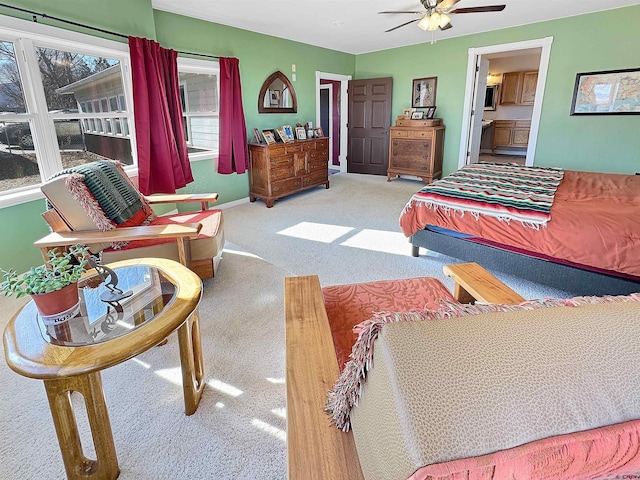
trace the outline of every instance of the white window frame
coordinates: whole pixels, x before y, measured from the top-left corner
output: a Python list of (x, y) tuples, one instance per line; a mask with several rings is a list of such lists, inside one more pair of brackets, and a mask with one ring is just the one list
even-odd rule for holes
[[(59, 113), (53, 114), (48, 111), (35, 51), (36, 46), (110, 58), (120, 61), (125, 100), (130, 107), (128, 112), (119, 112), (118, 117), (128, 119), (133, 165), (124, 167), (131, 174), (137, 173), (137, 149), (134, 126), (133, 97), (129, 49), (127, 44), (66, 30), (59, 28), (0, 15), (0, 40), (13, 42), (22, 83), (23, 92), (27, 113), (2, 115), (2, 120), (6, 122), (28, 122), (30, 126), (42, 181), (63, 169), (53, 120), (68, 119), (70, 114)], [(38, 199), (43, 197), (39, 185), (19, 188), (0, 193), (0, 209)], [(73, 118), (88, 118), (96, 115), (77, 113)], [(111, 115), (100, 115), (106, 117)]]
[[(195, 73), (200, 74), (215, 75), (216, 79), (216, 86), (218, 94), (218, 110), (215, 114), (207, 113), (197, 114), (199, 113), (189, 113), (183, 112), (183, 116), (191, 117), (200, 116), (210, 117), (213, 116), (219, 116), (220, 90), (220, 85), (219, 62), (212, 60), (206, 60), (178, 57), (177, 62), (178, 68), (178, 72)], [(218, 151), (190, 153), (189, 158), (191, 162), (209, 159), (215, 159), (217, 169), (218, 154)], [(185, 93), (185, 105), (188, 105), (188, 100)]]

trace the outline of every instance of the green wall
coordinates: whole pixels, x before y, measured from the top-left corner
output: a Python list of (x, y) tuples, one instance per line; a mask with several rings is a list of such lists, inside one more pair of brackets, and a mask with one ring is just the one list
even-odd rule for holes
[(568, 169), (620, 173), (634, 173), (640, 170), (640, 116), (569, 116), (576, 73), (640, 67), (639, 31), (640, 5), (625, 8), (445, 40), (356, 56), (356, 79), (393, 76), (393, 118), (400, 114), (402, 109), (410, 106), (412, 79), (437, 76), (436, 117), (442, 118), (446, 126), (444, 162), (444, 173), (457, 170), (468, 53), (468, 49), (542, 38), (552, 36), (553, 40), (536, 152), (535, 164), (543, 166), (560, 166)]

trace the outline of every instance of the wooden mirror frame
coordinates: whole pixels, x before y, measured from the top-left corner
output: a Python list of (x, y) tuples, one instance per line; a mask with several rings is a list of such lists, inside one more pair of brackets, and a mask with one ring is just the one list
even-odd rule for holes
[[(287, 77), (282, 72), (276, 71), (266, 79), (261, 88), (258, 99), (258, 113), (297, 113), (297, 97), (293, 86)], [(292, 107), (264, 107), (264, 97), (272, 82), (277, 79), (281, 80), (286, 85), (290, 92), (292, 101)]]

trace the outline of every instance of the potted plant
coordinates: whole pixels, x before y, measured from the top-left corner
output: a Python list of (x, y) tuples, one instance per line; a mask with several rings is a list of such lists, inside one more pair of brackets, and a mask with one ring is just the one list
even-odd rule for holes
[(75, 316), (79, 310), (79, 299), (77, 282), (85, 271), (88, 263), (88, 247), (79, 244), (71, 247), (61, 254), (54, 250), (49, 251), (47, 264), (32, 268), (20, 277), (14, 269), (7, 270), (0, 269), (4, 277), (4, 281), (0, 285), (0, 289), (6, 297), (15, 294), (18, 299), (26, 295), (31, 295), (45, 324), (59, 324)]

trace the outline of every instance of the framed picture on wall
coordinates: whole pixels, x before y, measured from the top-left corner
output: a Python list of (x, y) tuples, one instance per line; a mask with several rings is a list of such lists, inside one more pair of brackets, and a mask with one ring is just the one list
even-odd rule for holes
[(427, 78), (414, 79), (412, 83), (412, 107), (417, 108), (426, 108), (435, 106), (436, 98), (437, 77), (429, 77)]
[(640, 114), (640, 68), (616, 70), (583, 73), (577, 73), (575, 82), (570, 115), (619, 115)]

